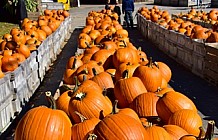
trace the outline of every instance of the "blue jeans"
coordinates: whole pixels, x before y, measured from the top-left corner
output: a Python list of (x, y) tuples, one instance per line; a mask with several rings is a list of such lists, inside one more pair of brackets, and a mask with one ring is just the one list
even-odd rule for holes
[(131, 26), (133, 29), (133, 16), (132, 15), (133, 11), (125, 11), (125, 17), (124, 18), (126, 22), (128, 28)]

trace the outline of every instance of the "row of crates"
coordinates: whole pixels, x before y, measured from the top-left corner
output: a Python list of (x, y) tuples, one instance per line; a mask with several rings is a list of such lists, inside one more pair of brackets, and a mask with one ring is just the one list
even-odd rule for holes
[[(171, 6), (186, 7), (195, 6), (200, 5), (200, 0), (154, 0), (154, 4), (159, 5), (167, 6)], [(210, 5), (210, 4), (212, 5), (212, 1), (213, 1), (214, 1), (213, 4), (214, 2), (214, 5), (216, 0), (214, 0), (210, 1), (212, 0), (202, 0), (202, 4), (205, 5)]]
[(69, 31), (71, 30), (71, 17), (67, 17), (61, 24), (58, 29), (44, 40), (37, 50), (32, 52), (30, 56), (24, 62), (20, 64), (18, 68), (12, 72), (7, 72), (4, 77), (0, 79), (0, 92), (1, 90), (0, 99), (0, 133), (4, 132), (16, 116), (16, 114), (19, 114), (22, 109), (26, 104), (37, 89), (42, 81), (44, 77), (47, 70), (49, 70), (50, 65), (54, 62), (64, 46), (62, 44), (69, 35)]
[(145, 17), (139, 14), (138, 13), (137, 20), (138, 30), (141, 31), (142, 35), (146, 38), (150, 40), (161, 50), (169, 56), (187, 68), (195, 74), (207, 80), (213, 84), (217, 86), (218, 86), (218, 43), (206, 43), (202, 40), (196, 39), (192, 39), (184, 35), (172, 30), (169, 30), (159, 25), (158, 24), (146, 19)]

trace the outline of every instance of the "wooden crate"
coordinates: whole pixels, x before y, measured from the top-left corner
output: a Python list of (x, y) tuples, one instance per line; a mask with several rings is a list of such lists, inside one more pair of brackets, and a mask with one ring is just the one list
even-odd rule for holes
[(204, 78), (211, 83), (217, 86), (218, 86), (218, 43), (207, 43), (205, 44), (206, 52), (207, 52), (205, 58), (205, 63)]
[(0, 102), (4, 100), (10, 95), (14, 93), (14, 88), (12, 82), (10, 81), (11, 75), (10, 73), (5, 73), (5, 76), (2, 78), (0, 78), (0, 92), (1, 90), (0, 98)]
[(14, 117), (14, 112), (12, 103), (13, 97), (12, 93), (11, 95), (7, 96), (5, 99), (0, 102), (0, 119), (1, 117), (0, 122), (0, 133), (3, 133), (7, 128), (10, 124)]
[(16, 91), (17, 89), (18, 88), (23, 85), (22, 81), (25, 81), (25, 78), (22, 67), (19, 66), (19, 67), (12, 72), (10, 72), (11, 78), (10, 79), (13, 85), (14, 90)]
[(191, 44), (193, 47), (194, 54), (195, 53), (199, 55), (205, 56), (206, 55), (206, 51), (205, 44), (203, 41), (204, 40), (196, 39), (192, 39), (192, 44)]
[(39, 73), (38, 71), (39, 67), (38, 63), (35, 63), (34, 70), (32, 70), (32, 72), (28, 75), (26, 79), (27, 83), (27, 86), (29, 90), (28, 94), (29, 92), (29, 95), (27, 96), (31, 97), (39, 86), (40, 84), (40, 80)]
[(31, 92), (27, 85), (27, 82), (25, 78), (25, 80), (20, 82), (22, 82), (22, 86), (21, 84), (20, 86), (16, 88), (15, 92), (15, 96), (14, 97), (19, 100), (20, 104), (20, 106), (25, 106), (25, 105), (29, 100), (30, 96), (28, 95), (31, 95)]
[(192, 64), (193, 62), (192, 69), (192, 73), (193, 73), (201, 77), (202, 78), (203, 78), (205, 66), (205, 57), (204, 56), (193, 53), (192, 56)]
[(38, 20), (38, 18), (40, 14), (40, 12), (28, 12), (27, 15), (28, 18), (32, 20)]
[(174, 58), (176, 58), (177, 54), (177, 49), (178, 49), (175, 43), (170, 41), (170, 40), (165, 41), (168, 43), (165, 45), (168, 45), (169, 51), (169, 55)]

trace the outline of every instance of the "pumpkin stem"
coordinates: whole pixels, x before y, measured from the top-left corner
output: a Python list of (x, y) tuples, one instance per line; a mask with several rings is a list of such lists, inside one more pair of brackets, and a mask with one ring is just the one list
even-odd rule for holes
[(156, 93), (156, 95), (160, 98), (164, 96), (164, 94), (160, 94)]
[(74, 78), (75, 84), (75, 88), (74, 86), (73, 92), (76, 92), (79, 86), (79, 82), (77, 76), (75, 76)]
[(139, 46), (138, 51), (141, 51), (143, 49), (140, 47)]
[(159, 69), (159, 67), (158, 62), (154, 62), (153, 64)]
[(50, 103), (50, 108), (53, 109), (57, 109), (55, 100), (52, 96), (50, 91), (46, 91), (45, 93), (47, 101)]
[(82, 92), (78, 93), (77, 93), (75, 97), (76, 99), (81, 101), (85, 98), (86, 94)]
[(105, 87), (103, 90), (103, 94), (102, 92), (103, 96), (107, 96), (107, 89)]
[(156, 124), (160, 124), (161, 120), (162, 119), (158, 116), (149, 116), (145, 117), (149, 123), (153, 124), (151, 125)]
[(86, 68), (85, 67), (82, 71), (82, 73), (87, 74), (88, 74), (88, 69)]
[(87, 118), (77, 111), (74, 111), (74, 113), (78, 115), (80, 118), (81, 122), (85, 122), (83, 121), (87, 120)]
[(72, 90), (68, 85), (64, 84), (63, 85), (59, 87), (60, 92), (61, 94), (69, 90)]
[(127, 69), (123, 72), (122, 77), (122, 78), (126, 79), (129, 78), (129, 70)]
[(105, 118), (103, 111), (102, 109), (99, 114), (99, 119), (101, 120)]
[(91, 48), (90, 44), (87, 42), (84, 43), (86, 44), (88, 48)]
[(87, 76), (85, 75), (83, 75), (83, 82), (87, 80)]
[(149, 60), (148, 64), (147, 65), (147, 66), (152, 68), (153, 64), (152, 65), (153, 61), (152, 63), (152, 57), (150, 57)]
[(111, 115), (112, 114), (117, 114), (119, 111), (118, 106), (117, 108), (118, 100), (115, 100), (113, 106)]
[(103, 64), (102, 60), (101, 62), (100, 60), (97, 64), (100, 66), (104, 65)]
[(88, 139), (86, 140), (97, 140), (97, 135), (93, 134), (89, 134)]
[(95, 68), (92, 68), (92, 71), (95, 77), (97, 74), (97, 72)]
[(77, 58), (75, 56), (74, 61), (72, 65), (71, 69), (76, 69)]
[(209, 120), (211, 121), (208, 121), (207, 131), (206, 132), (204, 140), (212, 140), (214, 133), (215, 121), (213, 120)]
[(124, 47), (127, 47), (127, 45), (125, 41), (123, 39), (122, 41), (124, 45)]
[(157, 90), (157, 92), (160, 92), (162, 90), (161, 87), (158, 87)]
[(109, 49), (107, 44), (104, 49), (108, 50)]
[(198, 128), (200, 129), (200, 132), (198, 137), (199, 139), (203, 139), (205, 136), (205, 132), (203, 128), (203, 127)]

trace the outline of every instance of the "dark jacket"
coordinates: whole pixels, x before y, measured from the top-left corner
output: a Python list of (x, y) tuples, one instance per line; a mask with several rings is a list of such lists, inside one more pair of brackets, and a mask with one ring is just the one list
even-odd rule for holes
[(25, 4), (25, 0), (18, 0), (17, 8), (16, 11), (17, 19), (20, 20), (24, 20), (22, 19), (27, 18), (27, 12)]
[(110, 10), (110, 8), (109, 4), (106, 4), (105, 7), (106, 10)]
[(134, 11), (134, 0), (123, 0), (122, 3), (122, 12), (129, 11)]
[(118, 15), (119, 17), (121, 14), (121, 10), (119, 6), (117, 4), (114, 8), (114, 13), (115, 11)]

